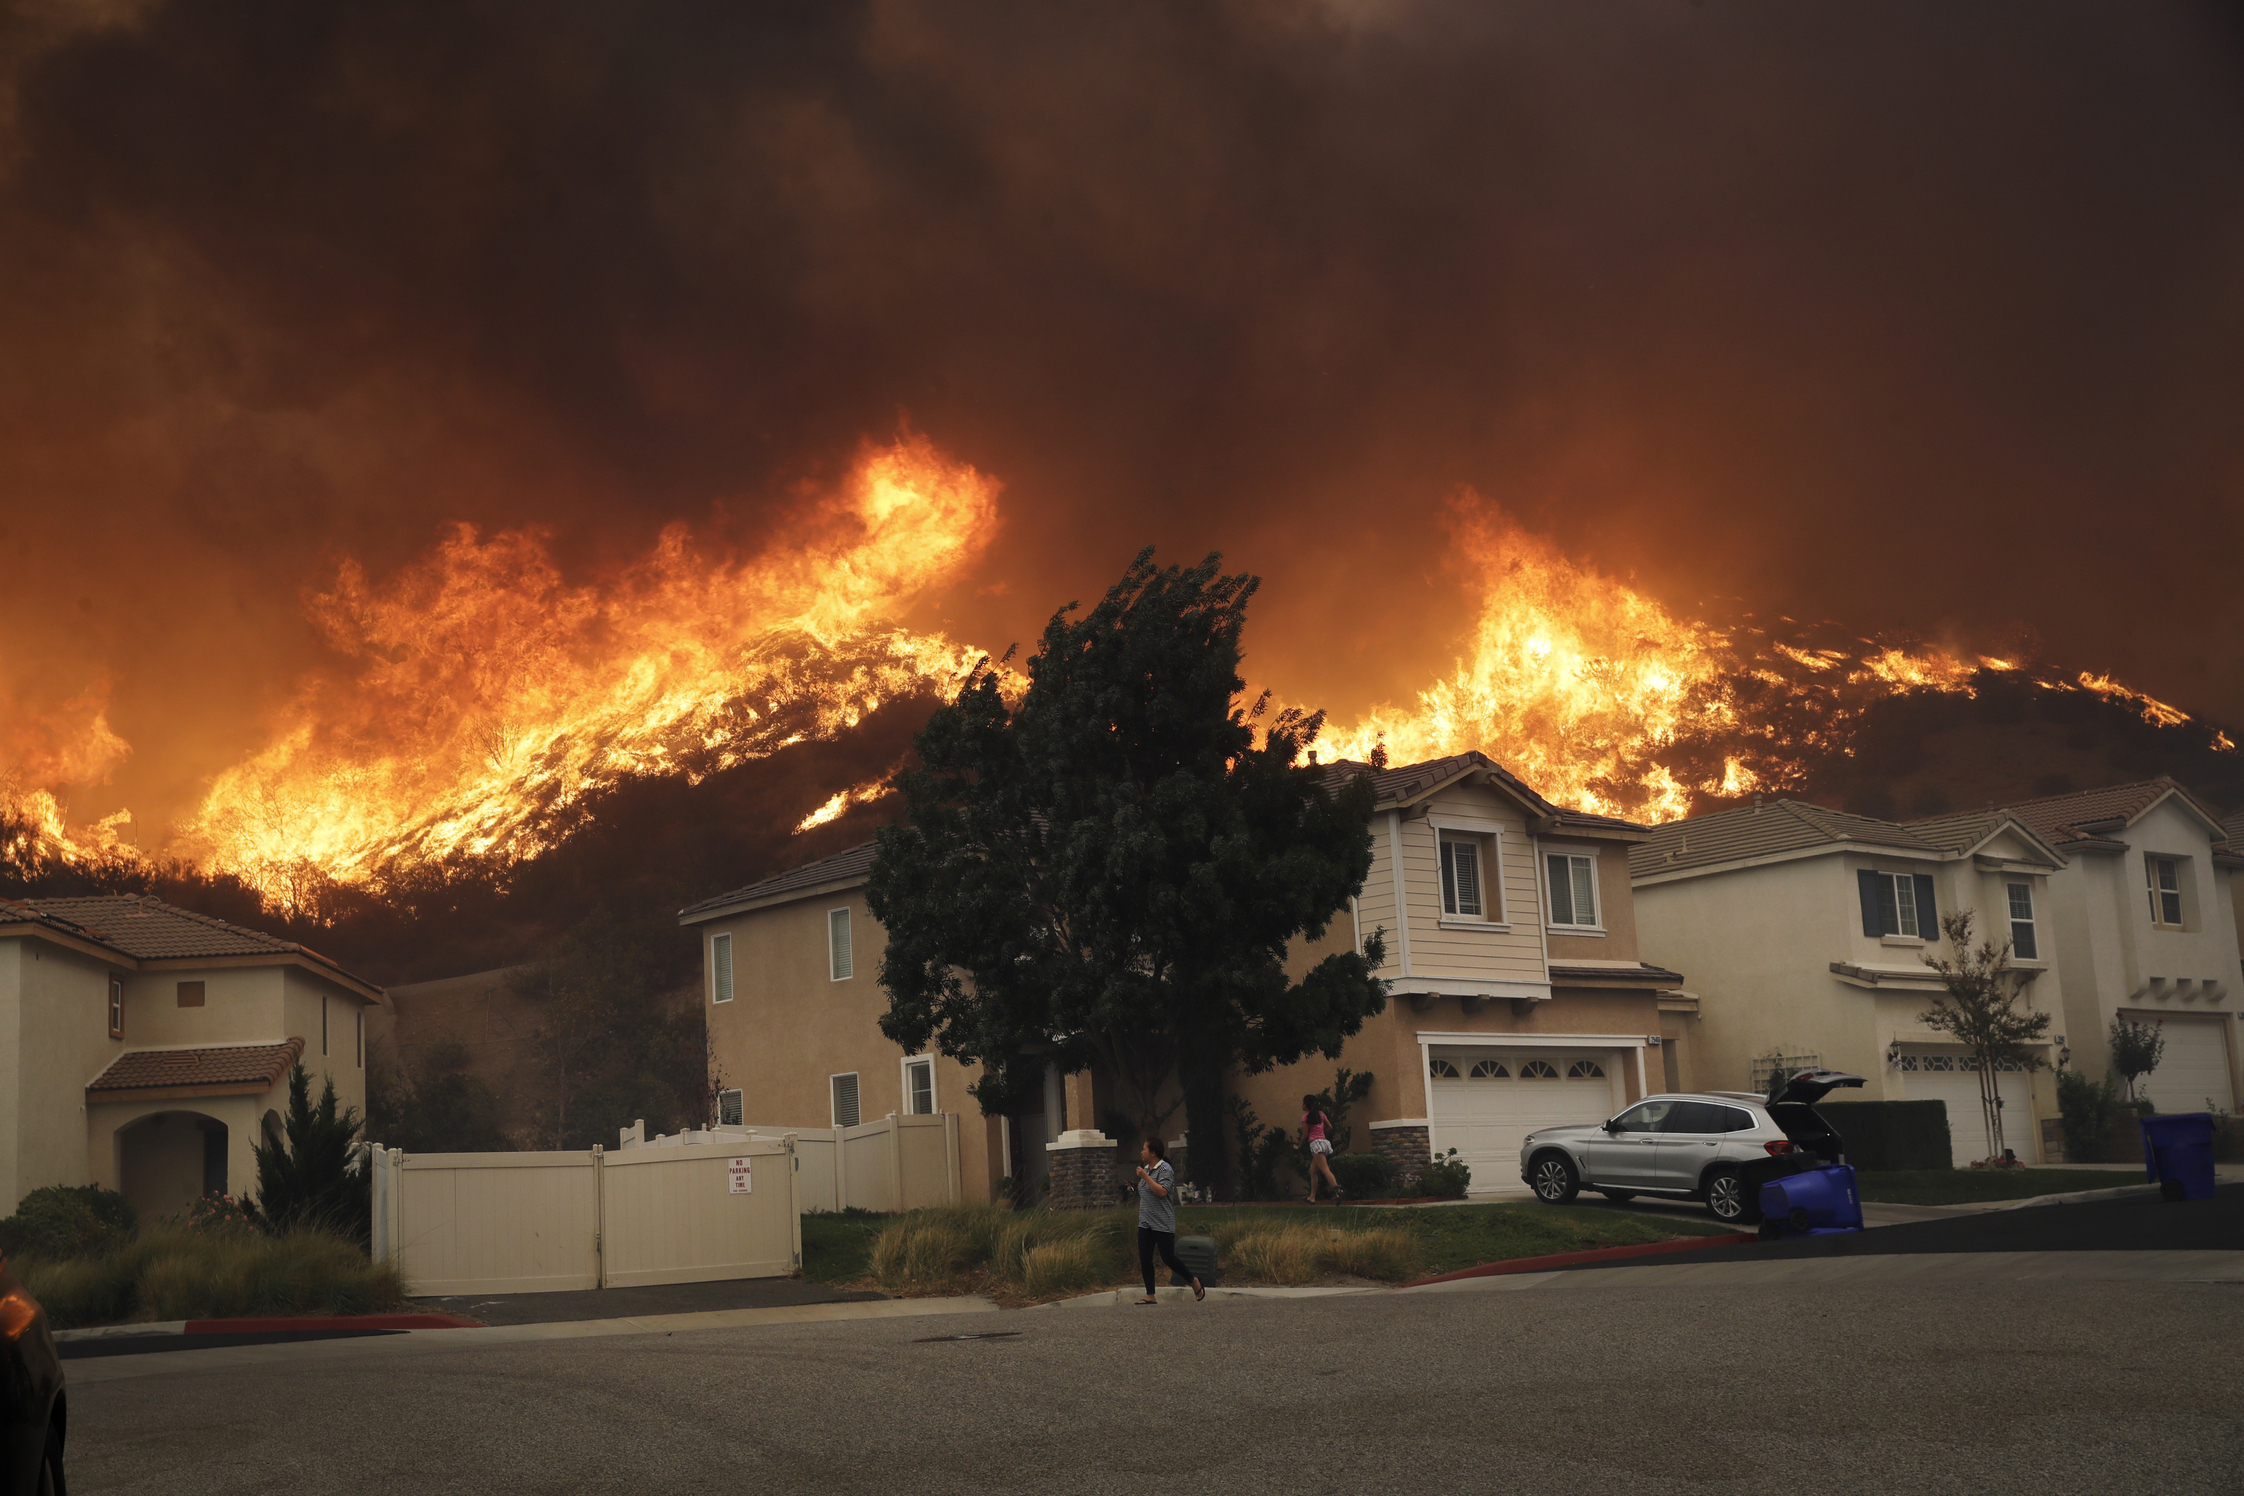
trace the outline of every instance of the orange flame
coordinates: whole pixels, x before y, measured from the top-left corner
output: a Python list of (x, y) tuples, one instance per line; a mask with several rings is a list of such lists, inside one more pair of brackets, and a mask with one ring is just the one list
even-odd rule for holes
[(652, 553), (604, 586), (565, 582), (535, 530), (483, 536), (462, 525), (430, 557), (380, 586), (346, 563), (333, 590), (311, 599), (311, 614), (332, 645), (359, 665), (351, 679), (310, 681), (282, 715), (269, 746), (216, 778), (189, 832), (210, 867), (236, 872), (284, 903), (304, 907), (322, 877), (360, 882), (391, 866), (461, 853), (512, 860), (549, 844), (552, 819), (591, 789), (629, 774), (679, 772), (693, 778), (854, 726), (886, 699), (960, 681), (980, 656), (938, 635), (906, 633), (888, 623), (919, 593), (974, 559), (994, 532), (996, 483), (913, 437), (863, 453), (845, 490), (819, 503), (758, 559), (740, 564), (704, 556), (682, 524), (666, 529)]
[(2078, 687), (2111, 700), (2136, 707), (2145, 720), (2159, 726), (2178, 726), (2191, 720), (2189, 715), (2179, 709), (2113, 681), (2108, 675), (2098, 675), (2083, 671), (2077, 677)]

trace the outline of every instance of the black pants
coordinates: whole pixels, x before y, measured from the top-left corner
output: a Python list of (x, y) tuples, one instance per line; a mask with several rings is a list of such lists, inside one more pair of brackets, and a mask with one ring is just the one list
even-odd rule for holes
[(1157, 1248), (1161, 1260), (1178, 1275), (1190, 1279), (1194, 1276), (1179, 1260), (1175, 1252), (1176, 1233), (1172, 1231), (1160, 1231), (1141, 1225), (1137, 1229), (1137, 1243), (1139, 1259), (1147, 1296), (1155, 1296), (1154, 1256)]

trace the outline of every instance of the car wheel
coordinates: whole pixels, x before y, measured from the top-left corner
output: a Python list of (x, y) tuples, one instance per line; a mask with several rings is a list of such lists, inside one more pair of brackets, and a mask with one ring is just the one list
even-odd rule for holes
[(63, 1465), (63, 1437), (59, 1426), (50, 1426), (42, 1462), (38, 1496), (66, 1496), (66, 1483)]
[(1725, 1224), (1751, 1224), (1759, 1219), (1759, 1211), (1749, 1198), (1745, 1180), (1739, 1171), (1729, 1168), (1714, 1170), (1707, 1178), (1704, 1188), (1704, 1200), (1711, 1214)]
[(1532, 1165), (1530, 1179), (1531, 1185), (1539, 1199), (1548, 1204), (1562, 1204), (1570, 1202), (1577, 1196), (1580, 1186), (1579, 1175), (1563, 1155), (1554, 1153), (1541, 1156)]
[(1601, 1190), (1597, 1191), (1605, 1198), (1616, 1203), (1627, 1202), (1635, 1197), (1635, 1192), (1623, 1190)]

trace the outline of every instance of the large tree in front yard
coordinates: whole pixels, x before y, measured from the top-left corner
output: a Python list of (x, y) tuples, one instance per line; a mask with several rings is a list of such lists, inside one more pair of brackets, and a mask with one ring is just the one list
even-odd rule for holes
[(1950, 1034), (1965, 1047), (1978, 1075), (1987, 1134), (1994, 1158), (2000, 1158), (2005, 1148), (1997, 1066), (2012, 1061), (2030, 1070), (2039, 1066), (2042, 1058), (2026, 1045), (2042, 1039), (2051, 1021), (2050, 1015), (2034, 1013), (2018, 1006), (2021, 974), (2009, 965), (2010, 945), (1984, 942), (1973, 948), (1974, 916), (1967, 910), (1945, 916), (1940, 923), (1955, 956), (1925, 957), (1945, 988), (1919, 1020), (1932, 1029)]
[(1191, 569), (1156, 568), (1149, 548), (1087, 615), (1070, 603), (1048, 623), (1017, 706), (1007, 703), (1000, 671), (986, 662), (916, 738), (919, 763), (899, 777), (908, 819), (881, 832), (867, 897), (888, 938), (880, 978), (891, 1000), (882, 1031), (911, 1051), (928, 1045), (985, 1069), (973, 1091), (986, 1114), (1004, 1111), (1051, 1062), (1067, 1074), (1101, 1064), (1149, 1131), (1174, 1114), (1166, 1083), (1182, 1080), (1198, 1174), (1221, 1143), (1220, 1088), (1207, 1084), (1231, 1064), (1254, 1073), (1319, 1051), (1330, 1058), (1384, 1003), (1382, 934), (1325, 957), (1293, 981), (1285, 962), (1294, 941), (1321, 939), (1370, 870), (1372, 787), (1363, 775), (1337, 785), (1307, 756), (1323, 717), (1239, 706), (1240, 636), (1258, 578), (1221, 575), (1216, 555)]

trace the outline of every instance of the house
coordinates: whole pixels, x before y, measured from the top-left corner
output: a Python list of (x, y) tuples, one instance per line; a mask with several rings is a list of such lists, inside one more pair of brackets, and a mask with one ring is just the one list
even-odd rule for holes
[(2108, 1029), (2115, 1016), (2159, 1023), (2166, 1039), (2162, 1062), (2142, 1084), (2150, 1099), (2164, 1111), (2234, 1110), (2239, 1090), (2239, 983), (2244, 974), (2239, 945), (2239, 879), (2244, 860), (2211, 808), (2169, 777), (2017, 802), (2003, 809), (2063, 854), (2065, 866), (2050, 879), (2048, 920), (2051, 943), (2066, 974), (2061, 1022), (2077, 1068), (2096, 1076), (2108, 1065)]
[[(1642, 947), (1662, 962), (1687, 968), (1704, 1005), (1696, 1038), (1696, 1089), (1763, 1089), (1772, 1066), (1821, 1065), (1865, 1076), (1864, 1100), (1938, 1099), (1945, 1102), (1958, 1163), (1991, 1154), (1976, 1075), (1961, 1046), (1921, 1020), (1940, 984), (1924, 957), (1948, 951), (1939, 919), (1962, 908), (1978, 913), (1978, 932), (2012, 940), (2025, 1005), (2054, 1019), (2039, 1056), (2054, 1064), (2064, 1047), (2072, 971), (2056, 935), (2054, 882), (2067, 860), (2018, 817), (1997, 811), (1901, 825), (1794, 800), (1757, 802), (1656, 827), (1629, 851)], [(2005, 1146), (2029, 1163), (2043, 1158), (2039, 1120), (2056, 1116), (2051, 1077), (2021, 1066), (1997, 1074)]]
[(330, 1077), (343, 1104), (364, 1109), (364, 1014), (384, 992), (306, 947), (141, 896), (0, 900), (0, 1203), (9, 1213), (26, 1193), (46, 1185), (94, 1183), (121, 1190), (144, 1216), (182, 1212), (203, 1194), (254, 1188), (253, 1146), (263, 1128), (277, 1126), (290, 1067), (301, 1058), (317, 1086)]
[[(1302, 942), (1292, 955), (1299, 972), (1336, 947), (1385, 930), (1390, 1003), (1330, 1062), (1320, 1057), (1232, 1083), (1264, 1122), (1293, 1128), (1301, 1094), (1326, 1089), (1341, 1066), (1374, 1078), (1351, 1118), (1356, 1150), (1385, 1152), (1407, 1173), (1452, 1146), (1473, 1166), (1475, 1188), (1516, 1187), (1520, 1138), (1537, 1126), (1602, 1120), (1648, 1092), (1684, 1082), (1692, 1005), (1676, 973), (1638, 960), (1626, 852), (1646, 832), (1623, 821), (1558, 808), (1484, 755), (1473, 753), (1374, 772), (1373, 864), (1361, 894), (1317, 943)], [(1122, 1126), (1109, 1077), (1048, 1073), (1042, 1095), (1011, 1117), (980, 1119), (965, 1092), (975, 1072), (937, 1054), (904, 1055), (876, 1027), (887, 1001), (876, 980), (883, 938), (863, 899), (874, 850), (868, 845), (822, 859), (680, 912), (702, 938), (712, 1060), (724, 1084), (719, 1121), (809, 1127), (844, 1125), (894, 1112), (962, 1112), (960, 1175), (966, 1198), (987, 1198), (1000, 1178), (1042, 1178), (1053, 1150)]]

